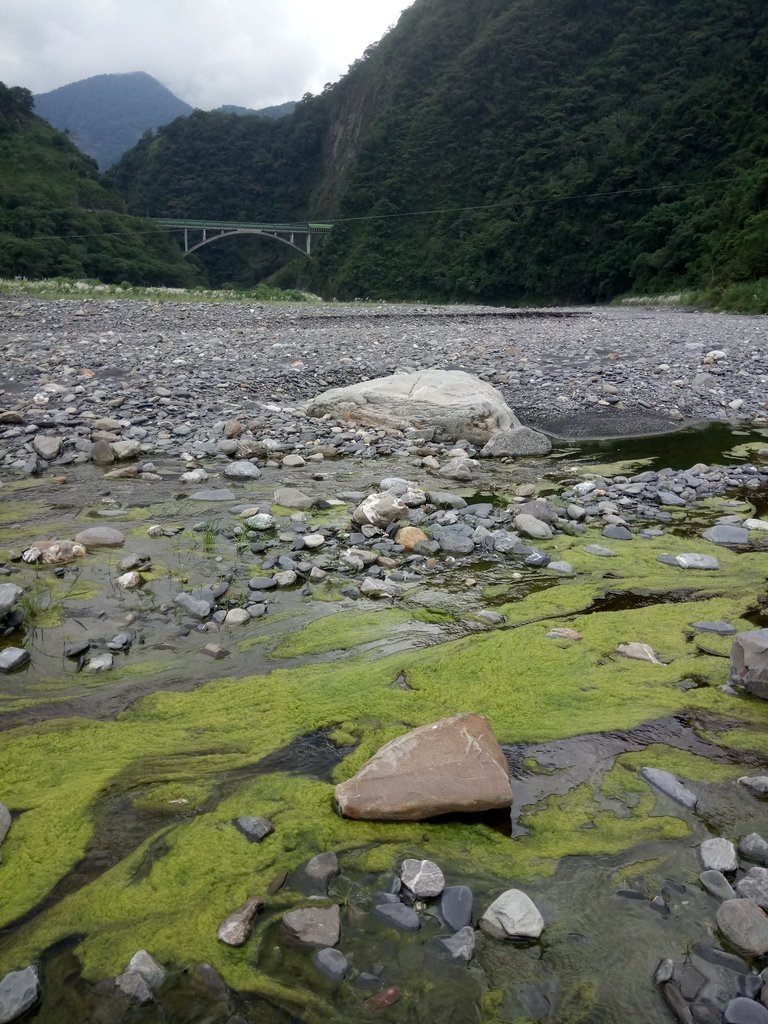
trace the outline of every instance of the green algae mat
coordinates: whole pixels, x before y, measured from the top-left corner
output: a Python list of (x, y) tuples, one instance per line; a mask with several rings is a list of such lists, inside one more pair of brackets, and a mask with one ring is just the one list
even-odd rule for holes
[[(29, 725), (6, 721), (0, 749), (0, 796), (15, 816), (0, 863), (0, 974), (36, 960), (70, 939), (84, 977), (92, 982), (119, 974), (137, 949), (146, 947), (159, 962), (181, 969), (209, 962), (230, 987), (285, 1010), (285, 1020), (359, 1020), (361, 1000), (319, 984), (295, 949), (275, 959), (279, 915), (298, 901), (289, 876), (317, 852), (336, 851), (350, 888), (338, 894), (351, 935), (360, 927), (351, 911), (355, 885), (391, 874), (405, 855), (435, 859), (457, 884), (468, 879), (477, 895), (492, 896), (518, 883), (554, 893), (581, 863), (605, 865), (598, 870), (658, 875), (664, 862), (699, 841), (701, 828), (694, 816), (655, 793), (637, 774), (649, 764), (703, 787), (711, 822), (748, 831), (768, 823), (758, 808), (751, 828), (736, 780), (765, 757), (768, 707), (757, 700), (725, 694), (727, 645), (695, 632), (694, 621), (727, 620), (738, 630), (754, 628), (756, 602), (767, 586), (768, 552), (715, 549), (721, 568), (709, 574), (660, 564), (657, 557), (695, 549), (683, 533), (616, 543), (617, 557), (602, 560), (583, 551), (600, 533), (542, 541), (540, 548), (573, 564), (575, 574), (522, 594), (512, 568), (497, 570), (487, 596), (506, 621), (497, 628), (483, 628), (452, 590), (450, 611), (422, 608), (416, 591), (392, 607), (317, 605), (310, 618), (287, 618), (274, 638), (265, 625), (263, 643), (242, 643), (236, 673), (215, 660), (190, 692), (163, 690), (164, 672), (173, 673), (161, 650), (148, 651), (131, 671), (156, 679), (119, 713), (86, 716), (68, 712), (67, 695), (56, 696), (55, 672), (38, 685), (45, 698), (6, 692), (0, 711), (12, 712), (28, 699)], [(385, 742), (412, 728), (465, 710), (487, 715), (500, 742), (522, 752), (593, 734), (625, 734), (656, 721), (682, 721), (691, 738), (691, 749), (658, 741), (587, 766), (568, 785), (530, 756), (518, 772), (537, 781), (536, 799), (519, 808), (516, 836), (484, 818), (416, 823), (369, 823), (343, 820), (333, 809), (333, 784), (348, 778)], [(485, 981), (444, 982), (440, 995), (419, 985), (387, 1013), (390, 1020), (454, 1020), (450, 1004), (465, 1006), (468, 991), (479, 1021), (523, 1021), (501, 977), (511, 964), (490, 947), (485, 953)], [(266, 895), (274, 877), (287, 873), (288, 883), (271, 896), (249, 944), (234, 950), (216, 941), (218, 923), (251, 895)], [(561, 1022), (587, 1020), (601, 999), (599, 981), (564, 971)], [(57, 627), (56, 609), (97, 597), (85, 580), (71, 593), (54, 579), (41, 590), (40, 629)], [(276, 830), (264, 842), (250, 845), (232, 824), (241, 815), (267, 816)], [(659, 665), (618, 656), (619, 643), (649, 643)], [(554, 910), (553, 958), (569, 937)], [(291, 754), (302, 743), (320, 754), (307, 762)], [(557, 627), (576, 630), (581, 639), (547, 638)], [(34, 721), (36, 701), (47, 699), (45, 720)], [(419, 959), (407, 943), (397, 955)], [(514, 970), (535, 970), (525, 958)]]

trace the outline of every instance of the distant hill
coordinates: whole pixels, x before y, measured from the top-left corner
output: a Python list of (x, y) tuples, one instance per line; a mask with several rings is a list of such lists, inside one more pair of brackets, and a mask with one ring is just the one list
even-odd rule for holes
[(178, 98), (152, 76), (142, 72), (121, 74), (103, 74), (72, 83), (34, 97), (35, 112), (57, 129), (67, 132), (78, 147), (96, 160), (102, 171), (117, 161), (123, 153), (134, 145), (146, 131), (168, 123), (178, 117), (190, 114), (194, 108)]
[(256, 116), (274, 119), (280, 119), (293, 113), (297, 105), (295, 101), (288, 101), (282, 104), (255, 109), (229, 104), (218, 107), (214, 112), (228, 113), (243, 116)]
[(124, 215), (124, 204), (114, 187), (100, 176), (93, 160), (79, 151), (69, 139), (33, 113), (33, 95), (25, 89), (0, 84), (0, 277), (44, 277), (97, 278), (108, 283), (129, 282), (146, 285), (192, 286), (201, 280), (195, 261), (186, 259), (169, 231), (153, 230), (146, 221)]

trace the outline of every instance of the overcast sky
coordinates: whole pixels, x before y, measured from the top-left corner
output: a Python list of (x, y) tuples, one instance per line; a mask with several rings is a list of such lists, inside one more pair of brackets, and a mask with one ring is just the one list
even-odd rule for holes
[(142, 71), (153, 75), (185, 101), (204, 110), (228, 103), (256, 108), (319, 92), (326, 83), (338, 79), (369, 44), (379, 39), (413, 0), (0, 0), (0, 79), (9, 85), (20, 85), (39, 93), (97, 74)]

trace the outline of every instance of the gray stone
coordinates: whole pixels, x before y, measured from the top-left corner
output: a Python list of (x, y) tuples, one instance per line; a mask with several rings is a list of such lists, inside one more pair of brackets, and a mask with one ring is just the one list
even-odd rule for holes
[(30, 655), (28, 651), (24, 649), (15, 647), (5, 647), (0, 650), (0, 673), (8, 673), (14, 671), (27, 663), (30, 659)]
[(720, 569), (720, 563), (715, 557), (697, 553), (683, 553), (676, 556), (675, 560), (678, 566), (685, 569), (690, 569), (712, 571)]
[(736, 893), (721, 871), (709, 869), (702, 872), (699, 876), (701, 883), (710, 894), (721, 900), (733, 899), (736, 898)]
[(550, 526), (544, 522), (527, 513), (522, 513), (515, 516), (514, 521), (515, 528), (527, 536), (536, 539), (548, 539), (553, 536), (553, 532)]
[(597, 544), (590, 544), (585, 546), (583, 550), (587, 553), (599, 557), (617, 557), (616, 552)]
[(34, 438), (32, 444), (34, 450), (43, 460), (53, 460), (59, 456), (61, 448), (61, 442), (59, 438), (47, 435), (37, 434)]
[(340, 935), (340, 911), (337, 905), (325, 907), (307, 907), (288, 912), (282, 918), (283, 925), (291, 936), (297, 941), (305, 945), (321, 948), (337, 946)]
[(125, 973), (135, 973), (141, 975), (152, 990), (154, 991), (162, 985), (166, 977), (166, 970), (144, 949), (137, 951), (131, 959)]
[(4, 803), (0, 803), (0, 844), (1, 846), (6, 837), (12, 823), (12, 817), (8, 808)]
[(306, 463), (302, 456), (295, 454), (287, 454), (282, 461), (282, 466), (289, 468), (297, 468), (305, 466)]
[(384, 429), (433, 428), (435, 440), (442, 441), (465, 439), (474, 444), (484, 444), (495, 434), (521, 425), (498, 391), (478, 378), (460, 371), (425, 370), (416, 373), (398, 374), (328, 391), (307, 402), (306, 413), (314, 418), (329, 415), (333, 418)]
[(387, 491), (369, 495), (356, 509), (352, 517), (354, 522), (363, 525), (371, 525), (380, 528), (384, 528), (393, 522), (403, 517), (406, 513), (408, 507), (398, 498)]
[(226, 917), (219, 927), (217, 933), (217, 938), (225, 944), (235, 947), (242, 946), (251, 935), (255, 918), (264, 909), (264, 901), (257, 897), (250, 897), (243, 905)]
[(121, 547), (125, 542), (125, 537), (122, 532), (112, 527), (104, 526), (94, 526), (79, 532), (75, 537), (75, 542), (82, 545), (87, 549)]
[(319, 854), (311, 858), (304, 867), (305, 876), (318, 885), (325, 892), (329, 882), (340, 874), (340, 865), (336, 854), (332, 851)]
[(749, 693), (762, 699), (768, 699), (768, 629), (764, 628), (741, 633), (734, 639), (731, 651), (730, 666), (728, 682), (731, 686), (743, 688)]
[(745, 776), (739, 778), (738, 782), (750, 791), (754, 795), (759, 798), (768, 797), (768, 776), (755, 776), (751, 777)]
[(419, 899), (425, 899), (439, 896), (445, 888), (445, 880), (442, 872), (436, 864), (428, 860), (406, 859), (402, 865), (400, 875), (402, 883)]
[(205, 502), (227, 502), (235, 500), (236, 496), (231, 490), (225, 489), (213, 489), (209, 488), (198, 491), (190, 495), (190, 500)]
[(196, 598), (186, 592), (175, 596), (174, 602), (189, 614), (195, 618), (202, 620), (210, 616), (213, 610), (213, 602), (205, 600), (201, 598)]
[(454, 935), (448, 938), (439, 939), (437, 944), (439, 950), (448, 954), (452, 960), (468, 963), (472, 959), (475, 949), (475, 932), (471, 926), (465, 926), (456, 931)]
[(716, 914), (717, 926), (732, 946), (745, 956), (750, 957), (762, 956), (768, 953), (768, 918), (755, 902), (745, 899), (735, 899), (721, 903)]
[(505, 892), (492, 903), (482, 916), (480, 923), (482, 930), (496, 939), (530, 938), (537, 939), (544, 929), (544, 921), (533, 901), (522, 891), (514, 889)]
[(728, 1003), (725, 1009), (723, 1018), (724, 1024), (768, 1024), (768, 1009), (751, 998), (738, 997)]
[(105, 440), (97, 440), (92, 446), (90, 452), (90, 457), (92, 462), (97, 465), (110, 465), (115, 461), (115, 457), (109, 442)]
[(130, 1002), (136, 1005), (144, 1005), (152, 1001), (152, 991), (147, 981), (140, 973), (134, 972), (126, 972), (115, 979), (115, 984), (118, 990), (130, 1000)]
[(725, 524), (718, 524), (705, 531), (702, 535), (705, 539), (714, 544), (729, 546), (744, 546), (749, 544), (749, 538), (748, 531), (743, 528)]
[(660, 961), (654, 973), (654, 983), (658, 986), (664, 984), (672, 979), (674, 971), (674, 962), (670, 959), (665, 959)]
[(376, 905), (373, 910), (373, 915), (388, 925), (401, 931), (414, 932), (420, 930), (420, 922), (418, 914), (412, 909), (399, 902)]
[(702, 632), (707, 632), (722, 636), (734, 635), (737, 631), (735, 627), (728, 623), (723, 621), (701, 621), (692, 624), (692, 628)]
[(649, 767), (642, 767), (639, 774), (643, 778), (653, 786), (676, 802), (690, 809), (695, 809), (699, 798), (689, 789), (681, 783), (670, 773), (660, 769)]
[(30, 966), (22, 970), (13, 971), (5, 975), (0, 982), (0, 1024), (8, 1024), (18, 1018), (38, 1001), (40, 990), (37, 968)]
[(237, 829), (252, 843), (258, 843), (274, 832), (274, 827), (271, 821), (263, 817), (242, 816), (235, 819), (234, 823)]
[(2, 618), (6, 613), (12, 609), (23, 592), (23, 589), (12, 583), (4, 583), (0, 585), (0, 618)]
[(737, 881), (735, 887), (739, 897), (752, 900), (764, 910), (768, 910), (768, 868), (757, 866), (750, 869), (744, 877)]
[(104, 652), (104, 653), (93, 655), (88, 661), (84, 669), (89, 672), (95, 672), (108, 671), (113, 667), (114, 659), (111, 653)]
[(749, 860), (768, 866), (768, 843), (762, 836), (757, 833), (751, 833), (746, 836), (739, 842), (738, 847), (739, 852)]
[(522, 426), (501, 431), (492, 436), (481, 451), (482, 457), (525, 456), (545, 455), (552, 450), (552, 444), (547, 436), (527, 426)]
[(273, 578), (275, 583), (280, 587), (284, 588), (295, 585), (298, 580), (298, 574), (293, 570), (285, 570), (275, 573)]
[(265, 532), (274, 529), (276, 524), (275, 518), (270, 513), (259, 513), (246, 519), (246, 525), (251, 529), (261, 532)]
[(472, 472), (477, 464), (475, 460), (470, 459), (465, 456), (459, 456), (442, 465), (438, 471), (440, 476), (445, 478), (464, 482), (468, 482), (472, 480)]
[(471, 923), (473, 907), (473, 892), (468, 886), (450, 886), (443, 890), (441, 900), (441, 915), (446, 925), (455, 932), (464, 928)]
[(224, 470), (224, 476), (237, 480), (255, 480), (261, 478), (261, 470), (251, 462), (246, 460), (238, 460), (227, 465)]
[(119, 440), (111, 443), (112, 451), (117, 461), (125, 461), (136, 457), (141, 451), (141, 443), (137, 440)]
[(562, 560), (558, 560), (556, 561), (550, 561), (546, 567), (551, 572), (555, 572), (561, 575), (572, 575), (574, 571), (573, 567), (569, 562)]
[(375, 598), (398, 597), (404, 593), (403, 588), (388, 580), (381, 580), (370, 577), (366, 577), (360, 585), (360, 593), (364, 596)]
[(338, 983), (342, 981), (346, 975), (348, 968), (348, 963), (346, 958), (341, 951), (331, 948), (324, 948), (316, 952), (313, 956), (313, 962), (320, 972), (329, 980), (334, 983)]
[(708, 870), (712, 870), (727, 873), (735, 872), (738, 868), (738, 859), (735, 845), (724, 838), (710, 838), (702, 842), (699, 849), (703, 867)]
[(227, 611), (224, 621), (225, 625), (231, 625), (233, 626), (242, 625), (251, 620), (251, 617), (248, 611), (242, 608), (234, 608)]
[(669, 506), (682, 507), (686, 505), (685, 500), (672, 491), (666, 490), (659, 490), (657, 495), (660, 504)]
[(308, 510), (313, 504), (313, 499), (298, 489), (287, 487), (276, 489), (274, 496), (274, 503), (282, 507), (304, 511)]
[(633, 539), (633, 535), (625, 526), (609, 524), (603, 528), (602, 535), (608, 539), (623, 541), (629, 541)]

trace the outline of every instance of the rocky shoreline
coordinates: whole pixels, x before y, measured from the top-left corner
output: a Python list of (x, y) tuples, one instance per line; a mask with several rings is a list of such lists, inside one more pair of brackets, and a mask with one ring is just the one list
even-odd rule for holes
[[(42, 994), (41, 1021), (56, 1003), (59, 972), (79, 978), (72, 1012), (150, 1021), (205, 1005), (210, 1021), (356, 1019), (373, 1011), (396, 1021), (619, 1020), (630, 1005), (646, 1019), (761, 1024), (768, 937), (766, 771), (763, 675), (724, 671), (733, 636), (766, 624), (768, 560), (768, 353), (763, 320), (680, 311), (431, 309), (424, 307), (254, 307), (5, 299), (0, 407), (0, 493), (9, 540), (0, 565), (2, 727), (9, 742), (1, 761), (0, 843), (14, 901), (0, 934), (0, 1017), (14, 1020)], [(525, 424), (572, 438), (658, 432), (705, 420), (730, 425), (735, 455), (672, 469), (657, 460), (588, 466), (569, 450), (493, 457), (480, 438), (447, 440), (429, 426), (377, 427), (306, 412), (305, 401), (324, 389), (423, 367), (469, 371), (497, 387)], [(390, 786), (372, 812), (342, 814), (380, 757), (385, 787), (393, 751), (449, 713), (486, 713), (500, 736), (512, 776), (513, 823), (471, 814), (476, 772), (462, 801), (430, 804), (411, 820), (403, 817), (402, 786)], [(502, 894), (536, 918), (532, 932), (487, 922)], [(434, 786), (462, 782), (461, 758)], [(50, 740), (59, 743), (55, 779), (45, 765)], [(46, 876), (27, 858), (39, 845)], [(411, 765), (417, 791), (427, 768)], [(296, 757), (314, 744), (317, 762)]]
[[(237, 418), (256, 440), (266, 439), (278, 449), (329, 444), (340, 453), (367, 457), (392, 451), (391, 438), (367, 444), (354, 437), (341, 440), (322, 425), (296, 414), (295, 405), (323, 390), (407, 369), (463, 369), (496, 386), (523, 421), (558, 436), (576, 438), (656, 433), (705, 420), (762, 426), (768, 423), (768, 348), (765, 319), (670, 310), (593, 309), (522, 311), (466, 307), (202, 305), (124, 301), (43, 300), (0, 297), (2, 370), (0, 374), (0, 466), (31, 469), (41, 459), (57, 465), (88, 460), (94, 441), (120, 442), (124, 453), (211, 456), (229, 453), (221, 435), (227, 421)], [(32, 445), (36, 433), (50, 439), (39, 452)]]

